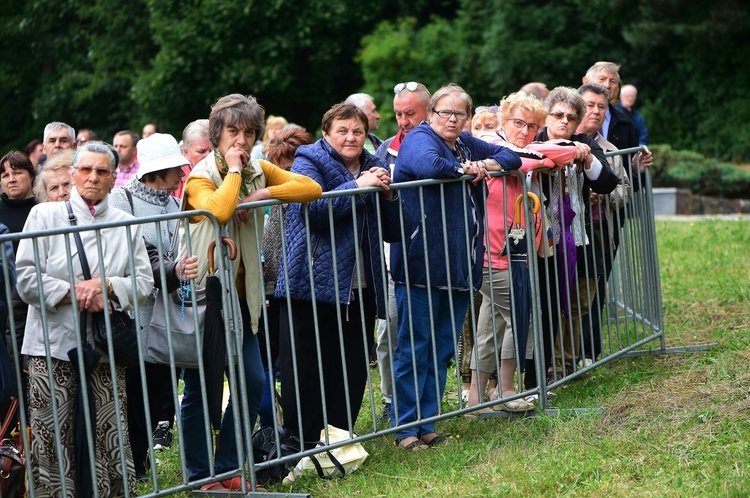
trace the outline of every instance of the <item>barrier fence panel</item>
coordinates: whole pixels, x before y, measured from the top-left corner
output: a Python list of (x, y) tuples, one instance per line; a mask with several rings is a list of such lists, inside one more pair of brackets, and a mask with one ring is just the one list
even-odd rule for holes
[[(32, 426), (32, 438), (22, 440), (27, 456), (34, 453), (32, 445), (45, 443), (44, 451), (56, 457), (62, 492), (70, 495), (81, 481), (66, 471), (66, 448), (82, 448), (70, 435), (72, 394), (62, 389), (56, 376), (65, 360), (54, 355), (59, 325), (55, 321), (57, 292), (46, 283), (48, 264), (44, 250), (54, 238), (65, 253), (56, 255), (66, 265), (58, 279), (71, 289), (81, 279), (76, 246), (69, 234), (80, 232), (92, 249), (88, 254), (104, 287), (108, 278), (121, 283), (121, 304), (133, 309), (136, 324), (149, 330), (139, 335), (138, 363), (128, 369), (108, 363), (95, 364), (95, 375), (111, 381), (106, 415), (112, 422), (106, 464), (126, 471), (125, 496), (130, 496), (135, 479), (132, 457), (146, 459), (151, 470), (141, 494), (162, 496), (195, 489), (214, 481), (238, 477), (253, 486), (275, 473), (278, 479), (296, 466), (301, 473), (306, 457), (384, 435), (401, 440), (434, 436), (436, 422), (463, 414), (473, 418), (520, 416), (549, 408), (552, 390), (590, 370), (659, 339), (664, 350), (657, 253), (648, 173), (641, 175), (629, 165), (631, 150), (609, 155), (625, 157), (617, 190), (608, 195), (575, 194), (578, 172), (495, 173), (475, 187), (468, 176), (454, 181), (425, 180), (391, 185), (392, 200), (375, 187), (324, 193), (320, 200), (302, 205), (271, 201), (242, 204), (255, 228), (265, 302), (262, 310), (247, 314), (235, 282), (244, 265), (229, 260), (231, 250), (217, 243), (217, 274), (224, 285), (219, 297), (223, 311), (220, 338), (227, 349), (226, 357), (205, 357), (209, 325), (184, 323), (199, 298), (194, 291), (176, 303), (136, 278), (143, 248), (132, 242), (142, 226), (179, 221), (185, 250), (193, 254), (189, 218), (201, 215), (211, 219), (214, 240), (226, 235), (210, 213), (195, 211), (92, 226), (66, 226), (38, 232), (0, 236), (0, 242), (25, 239), (26, 256), (17, 260), (32, 268), (39, 300), (28, 304), (11, 299), (9, 327), (19, 393), (27, 390), (21, 347), (25, 311), (36, 306), (44, 355), (31, 358), (32, 387), (48, 387), (47, 405), (39, 407), (39, 393), (21, 397), (21, 427)], [(165, 390), (173, 415), (179, 468), (166, 474), (157, 460), (151, 428), (160, 421), (150, 419)], [(87, 403), (82, 405), (86, 449), (98, 458), (82, 460), (95, 496), (106, 496), (111, 490), (99, 480), (103, 455)], [(157, 244), (151, 255), (157, 288), (168, 288), (170, 244), (157, 229)], [(166, 332), (159, 346), (146, 347), (156, 340), (140, 309), (162, 299)], [(258, 357), (248, 326), (258, 314), (260, 359), (266, 371), (262, 398), (247, 363)], [(215, 378), (219, 371), (222, 397), (226, 375), (230, 401), (223, 420), (216, 419)], [(261, 426), (276, 437), (276, 444), (262, 446), (250, 436)], [(12, 294), (12, 267), (2, 255), (5, 291)], [(184, 368), (185, 332), (198, 368)], [(103, 264), (111, 250), (118, 254), (122, 275)], [(66, 331), (76, 331), (82, 316), (71, 311)], [(205, 255), (197, 254), (200, 262), (199, 288), (205, 283)], [(132, 243), (112, 246), (113, 231)], [(44, 467), (29, 457), (26, 467), (33, 473)], [(143, 302), (135, 290), (147, 287), (150, 294)], [(77, 378), (86, 372), (68, 367), (65, 371)], [(36, 496), (35, 479), (29, 479), (29, 496)], [(349, 434), (342, 441), (330, 426)], [(266, 460), (270, 446), (280, 458)], [(30, 286), (28, 269), (19, 285)], [(152, 368), (164, 383), (156, 388)], [(138, 406), (137, 417), (127, 405)], [(82, 352), (85, 340), (74, 344)], [(183, 280), (181, 291), (192, 286)]]

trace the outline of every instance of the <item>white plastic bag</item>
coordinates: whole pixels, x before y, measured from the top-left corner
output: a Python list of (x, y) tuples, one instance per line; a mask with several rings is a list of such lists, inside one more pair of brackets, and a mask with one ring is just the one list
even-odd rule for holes
[[(305, 474), (317, 475), (322, 478), (342, 478), (358, 469), (369, 455), (362, 445), (357, 442), (333, 449), (325, 451), (315, 455), (302, 458), (295, 467), (282, 481), (286, 484), (292, 483), (296, 477)], [(327, 429), (330, 444), (350, 439), (349, 432), (332, 426), (328, 424)], [(325, 428), (322, 432), (318, 446), (325, 446)]]

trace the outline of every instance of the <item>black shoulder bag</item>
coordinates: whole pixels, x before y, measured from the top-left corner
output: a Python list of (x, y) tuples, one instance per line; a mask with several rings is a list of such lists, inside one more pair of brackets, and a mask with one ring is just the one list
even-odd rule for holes
[[(115, 363), (126, 366), (134, 366), (138, 364), (138, 347), (135, 323), (128, 313), (114, 310), (110, 314), (110, 320), (113, 350)], [(94, 341), (96, 348), (108, 353), (108, 342), (104, 311), (91, 313)], [(79, 232), (74, 232), (74, 236), (82, 268), (84, 279), (88, 280), (92, 277)], [(70, 202), (66, 201), (71, 226), (77, 226), (77, 219), (74, 214)]]

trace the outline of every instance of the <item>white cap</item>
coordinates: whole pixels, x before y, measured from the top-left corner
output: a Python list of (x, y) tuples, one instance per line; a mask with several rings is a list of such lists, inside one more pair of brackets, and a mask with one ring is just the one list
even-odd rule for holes
[(190, 163), (186, 157), (182, 155), (181, 151), (175, 138), (169, 134), (155, 133), (137, 142), (137, 159), (139, 164), (139, 168), (136, 175), (139, 180), (146, 174), (167, 169), (189, 165)]

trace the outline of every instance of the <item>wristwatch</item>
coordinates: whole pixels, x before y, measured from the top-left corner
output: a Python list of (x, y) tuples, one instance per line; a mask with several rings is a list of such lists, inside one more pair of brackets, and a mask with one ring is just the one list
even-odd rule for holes
[(109, 295), (113, 293), (113, 286), (110, 280), (108, 278), (106, 281), (106, 289), (107, 295)]

